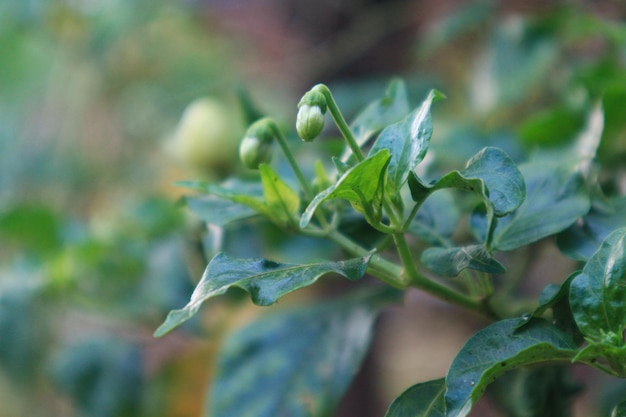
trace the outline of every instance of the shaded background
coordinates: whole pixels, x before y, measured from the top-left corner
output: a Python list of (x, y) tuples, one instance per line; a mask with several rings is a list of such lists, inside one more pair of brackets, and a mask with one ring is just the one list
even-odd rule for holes
[[(518, 162), (539, 147), (555, 148), (574, 138), (590, 105), (601, 98), (606, 108), (606, 126), (599, 160), (618, 178), (624, 178), (626, 85), (626, 4), (618, 1), (509, 1), (505, 2), (320, 0), (314, 2), (281, 0), (147, 1), (3, 0), (0, 7), (0, 416), (199, 416), (221, 334), (261, 311), (247, 303), (216, 302), (201, 318), (165, 339), (155, 340), (150, 336), (169, 310), (185, 304), (204, 267), (207, 246), (197, 219), (175, 203), (183, 192), (171, 182), (191, 178), (219, 178), (239, 170), (235, 146), (247, 123), (239, 102), (243, 90), (260, 109), (291, 129), (300, 95), (317, 82), (328, 83), (348, 118), (381, 94), (391, 76), (401, 76), (407, 81), (413, 105), (432, 87), (445, 91), (449, 99), (435, 109), (434, 169), (456, 168), (486, 144), (501, 146)], [(408, 292), (406, 303), (385, 313), (371, 354), (337, 415), (381, 416), (390, 401), (412, 383), (442, 376), (459, 348), (484, 323), (420, 293)], [(209, 97), (217, 120), (228, 120), (216, 146), (225, 152), (218, 162), (192, 158), (193, 151), (182, 150), (177, 126), (187, 105), (198, 97)], [(550, 240), (532, 246), (534, 263), (519, 296), (535, 297), (547, 282), (560, 282), (576, 265), (561, 256)], [(589, 381), (586, 397), (577, 404), (577, 416), (609, 415), (602, 407), (610, 396), (626, 396), (626, 387), (586, 369), (580, 373)], [(257, 254), (264, 241), (251, 239), (244, 253)], [(473, 414), (497, 415), (486, 401)], [(296, 256), (273, 246), (275, 257)], [(611, 186), (626, 188), (622, 179)]]

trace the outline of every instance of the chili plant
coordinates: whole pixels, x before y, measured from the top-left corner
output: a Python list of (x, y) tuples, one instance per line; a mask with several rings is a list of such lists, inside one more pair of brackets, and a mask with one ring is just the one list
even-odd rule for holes
[[(421, 416), (466, 416), (491, 382), (502, 376), (501, 385), (520, 377), (527, 386), (534, 381), (531, 401), (507, 401), (508, 415), (567, 416), (576, 390), (567, 374), (571, 364), (587, 365), (619, 378), (626, 376), (626, 305), (626, 197), (603, 195), (599, 181), (596, 154), (603, 128), (603, 112), (600, 104), (590, 109), (585, 128), (571, 147), (556, 155), (536, 156), (518, 165), (505, 152), (497, 147), (485, 147), (458, 169), (433, 177), (421, 174), (433, 129), (430, 107), (444, 95), (434, 89), (411, 111), (404, 82), (394, 79), (383, 97), (369, 105), (348, 125), (327, 85), (318, 84), (305, 94), (298, 106), (296, 132), (307, 143), (323, 134), (325, 119), (331, 117), (346, 146), (333, 156), (314, 163), (298, 163), (309, 145), (291, 140), (271, 118), (254, 121), (241, 144), (240, 153), (245, 166), (259, 173), (216, 183), (187, 181), (180, 184), (202, 192), (186, 200), (214, 230), (261, 216), (293, 239), (303, 235), (342, 248), (340, 257), (301, 263), (288, 263), (262, 258), (238, 258), (219, 251), (210, 261), (187, 306), (171, 312), (154, 334), (161, 337), (194, 316), (206, 301), (235, 287), (247, 291), (254, 304), (268, 307), (287, 294), (315, 283), (323, 275), (337, 274), (353, 281), (374, 276), (381, 286), (364, 279), (362, 288), (332, 299), (271, 314), (232, 334), (225, 343), (205, 413), (211, 416), (330, 416), (359, 368), (371, 340), (375, 319), (386, 307), (400, 302), (404, 291), (413, 287), (488, 318), (492, 323), (474, 334), (456, 355), (446, 376), (430, 381), (417, 381), (389, 405), (386, 417)], [(498, 284), (510, 279), (506, 266), (518, 249), (548, 237), (556, 237), (561, 252), (579, 261), (582, 268), (567, 277), (553, 277), (537, 301), (521, 305), (509, 286)], [(271, 164), (274, 143), (283, 157)], [(626, 402), (615, 405), (615, 415), (624, 415)], [(469, 232), (460, 240), (454, 233), (461, 226)], [(500, 398), (511, 394), (500, 388)]]

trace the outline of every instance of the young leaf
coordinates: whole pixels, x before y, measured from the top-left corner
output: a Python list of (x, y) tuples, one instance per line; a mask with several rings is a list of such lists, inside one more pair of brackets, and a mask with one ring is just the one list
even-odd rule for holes
[(444, 395), (446, 390), (445, 379), (439, 379), (413, 385), (393, 401), (384, 417), (446, 417), (445, 406), (445, 399)]
[(264, 213), (267, 217), (279, 224), (289, 224), (297, 217), (300, 204), (300, 200), (298, 194), (291, 189), (272, 169), (268, 164), (261, 164), (259, 167), (263, 189), (263, 193), (265, 202)]
[(589, 260), (580, 274), (571, 283), (569, 296), (571, 308), (578, 327), (586, 337), (596, 342), (609, 341), (614, 337), (620, 344), (623, 340), (623, 333), (626, 328), (626, 309), (623, 302), (626, 298), (626, 228), (621, 228), (612, 233), (605, 239), (600, 248)]
[(315, 263), (299, 265), (278, 263), (264, 259), (239, 259), (230, 257), (220, 252), (209, 263), (189, 302), (183, 309), (170, 311), (164, 323), (154, 332), (156, 337), (162, 336), (189, 319), (197, 313), (203, 302), (211, 298), (225, 293), (230, 287), (238, 287), (248, 292), (255, 304), (263, 306), (271, 305), (281, 297), (296, 290), (310, 285), (317, 281), (320, 276), (330, 273), (337, 273), (351, 280), (358, 280), (364, 275), (368, 265), (370, 257), (359, 258), (337, 262)]
[[(526, 185), (526, 198), (519, 208), (509, 216), (499, 219), (493, 237), (492, 247), (499, 250), (508, 251), (531, 243), (564, 230), (589, 211), (590, 205), (586, 186), (582, 177), (577, 169), (572, 169), (569, 165), (557, 167), (547, 161), (530, 163), (520, 166)], [(473, 214), (471, 220), (473, 230), (479, 235), (484, 235), (487, 218), (480, 214)]]
[(456, 229), (460, 214), (451, 194), (445, 190), (441, 190), (431, 196), (421, 205), (417, 214), (410, 224), (408, 231), (410, 233), (427, 243), (437, 246), (446, 246), (450, 244), (450, 238)]
[(407, 180), (409, 175), (423, 159), (426, 154), (432, 133), (432, 120), (430, 110), (432, 102), (444, 95), (432, 89), (427, 97), (420, 106), (403, 120), (388, 126), (382, 131), (370, 151), (370, 156), (384, 149), (389, 149), (391, 156), (388, 172), (388, 186), (390, 195), (395, 195)]
[(430, 270), (439, 275), (451, 277), (456, 276), (466, 268), (493, 274), (500, 274), (506, 272), (506, 268), (491, 255), (484, 245), (468, 245), (470, 246), (448, 248), (434, 247), (429, 248), (424, 251), (421, 256), (421, 262)]
[(510, 319), (497, 322), (477, 332), (465, 345), (454, 360), (446, 378), (447, 391), (445, 396), (447, 417), (464, 417), (468, 415), (473, 405), (482, 394), (488, 385), (504, 372), (522, 366), (559, 360), (570, 360), (576, 353), (576, 346), (567, 336), (545, 320), (537, 319), (518, 330), (519, 319)]
[[(247, 207), (257, 213), (264, 215), (270, 220), (282, 226), (288, 225), (297, 217), (300, 204), (299, 196), (277, 175), (269, 165), (262, 163), (259, 167), (262, 188), (255, 183), (248, 183), (240, 181), (228, 181), (221, 185), (204, 182), (185, 181), (177, 184), (205, 192), (213, 196)], [(218, 224), (237, 219), (241, 216), (250, 213), (250, 210), (236, 209), (235, 207), (224, 204), (220, 205), (230, 211), (230, 213), (216, 213), (220, 206), (218, 203), (217, 207), (202, 207), (209, 210), (205, 217), (212, 216), (206, 221), (212, 224)]]
[(390, 82), (385, 93), (384, 97), (371, 103), (355, 118), (350, 127), (355, 136), (356, 140), (359, 145), (363, 145), (369, 138), (387, 126), (400, 120), (410, 111), (407, 91), (405, 83), (400, 79), (395, 79)]
[(233, 334), (227, 339), (217, 364), (216, 379), (211, 389), (205, 414), (214, 417), (248, 416), (263, 417), (287, 416), (292, 417), (330, 416), (359, 368), (370, 343), (375, 319), (382, 308), (398, 300), (400, 292), (386, 290), (368, 291), (310, 307), (288, 310), (265, 316)]
[(382, 200), (386, 170), (390, 157), (388, 150), (383, 150), (370, 156), (344, 173), (335, 184), (316, 195), (304, 212), (300, 221), (300, 228), (306, 227), (318, 206), (326, 200), (334, 198), (342, 198), (348, 200), (356, 210), (362, 213), (366, 213), (371, 210), (379, 211)]
[(614, 230), (626, 224), (626, 197), (619, 197), (607, 201), (606, 204), (594, 204), (587, 215), (583, 217), (581, 221), (575, 223), (557, 236), (557, 243), (561, 251), (567, 256), (576, 260), (587, 261), (600, 246), (603, 240)]

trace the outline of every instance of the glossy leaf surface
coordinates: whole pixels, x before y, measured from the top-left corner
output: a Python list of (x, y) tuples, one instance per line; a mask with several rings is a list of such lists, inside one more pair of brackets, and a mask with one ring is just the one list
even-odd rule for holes
[(391, 156), (388, 172), (388, 185), (390, 194), (395, 195), (408, 179), (409, 174), (423, 159), (426, 154), (432, 133), (432, 120), (430, 110), (433, 101), (443, 95), (432, 89), (427, 97), (418, 108), (402, 120), (385, 128), (378, 137), (369, 154), (373, 155), (384, 149), (388, 149)]
[(504, 372), (522, 366), (557, 360), (571, 359), (575, 354), (576, 346), (568, 337), (547, 321), (540, 319), (535, 320), (519, 330), (519, 319), (509, 319), (497, 322), (477, 332), (465, 345), (453, 361), (446, 379), (447, 391), (445, 397), (448, 417), (465, 417), (489, 384)]
[(304, 212), (300, 221), (300, 228), (306, 227), (318, 206), (326, 200), (334, 198), (340, 198), (348, 200), (356, 210), (362, 213), (369, 211), (371, 209), (375, 210), (379, 209), (382, 202), (386, 170), (390, 157), (388, 150), (381, 150), (381, 151), (367, 158), (344, 173), (335, 184), (316, 195)]
[(445, 379), (439, 379), (413, 385), (393, 401), (384, 417), (445, 417), (445, 399), (444, 395), (446, 390)]
[(515, 164), (505, 152), (495, 147), (486, 147), (471, 158), (467, 163), (466, 168), (461, 171), (452, 171), (433, 183), (428, 185), (423, 184), (415, 176), (413, 181), (411, 190), (414, 200), (418, 201), (436, 190), (446, 188), (455, 188), (479, 193), (484, 199), (490, 202), (493, 207), (495, 216), (503, 216), (511, 212), (520, 206), (524, 200), (526, 194), (526, 190), (523, 177)]
[(399, 292), (387, 290), (361, 293), (315, 306), (283, 311), (263, 317), (230, 336), (227, 340), (218, 361), (216, 379), (210, 393), (206, 411), (206, 416), (217, 417), (246, 416), (265, 417), (293, 417), (330, 416), (359, 368), (371, 341), (373, 324), (381, 308), (398, 300)]
[(189, 319), (197, 313), (203, 302), (215, 296), (223, 294), (231, 287), (238, 287), (248, 292), (255, 304), (265, 306), (273, 304), (281, 297), (291, 292), (312, 284), (323, 275), (330, 273), (337, 273), (351, 280), (359, 280), (364, 274), (368, 265), (369, 257), (352, 259), (347, 261), (305, 264), (301, 265), (279, 263), (263, 259), (244, 259), (232, 258), (220, 252), (212, 259), (195, 289), (188, 304), (182, 309), (170, 311), (164, 323), (154, 332), (156, 337), (162, 336)]
[(626, 227), (617, 230), (609, 235), (602, 244), (600, 248), (589, 260), (585, 266), (582, 273), (573, 280), (570, 287), (570, 304), (577, 324), (583, 334), (594, 341), (603, 341), (607, 338), (615, 338), (621, 342), (623, 338), (623, 333), (626, 328), (626, 309), (623, 304), (626, 299)]
[(464, 269), (470, 269), (493, 274), (498, 274), (506, 272), (506, 268), (491, 255), (487, 249), (482, 245), (468, 245), (470, 246), (448, 248), (434, 247), (426, 249), (421, 256), (421, 262), (429, 269), (439, 275), (451, 277), (456, 276)]
[[(555, 166), (546, 161), (529, 163), (520, 166), (526, 185), (526, 198), (519, 208), (509, 216), (499, 219), (494, 233), (492, 247), (499, 250), (508, 251), (534, 242), (562, 231), (588, 212), (590, 207), (589, 199), (584, 180), (577, 169), (565, 166)], [(479, 235), (483, 235), (486, 228), (486, 219), (484, 215), (474, 214), (471, 220), (474, 231)]]

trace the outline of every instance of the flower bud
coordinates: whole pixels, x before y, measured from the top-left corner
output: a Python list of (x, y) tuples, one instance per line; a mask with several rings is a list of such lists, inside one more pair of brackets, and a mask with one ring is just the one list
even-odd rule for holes
[(324, 116), (327, 107), (325, 98), (323, 94), (313, 89), (306, 93), (300, 101), (298, 105), (298, 111), (296, 123), (296, 129), (300, 137), (305, 141), (313, 141), (321, 132), (324, 125)]
[(261, 163), (267, 163), (271, 160), (272, 152), (272, 146), (274, 135), (270, 119), (264, 118), (252, 124), (248, 129), (245, 136), (240, 144), (239, 151), (240, 158), (245, 167), (251, 169), (257, 169)]

